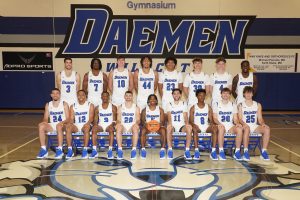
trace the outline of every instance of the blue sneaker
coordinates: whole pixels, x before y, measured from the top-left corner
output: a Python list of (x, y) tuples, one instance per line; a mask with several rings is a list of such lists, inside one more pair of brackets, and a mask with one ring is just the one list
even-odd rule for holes
[(242, 160), (242, 156), (241, 155), (240, 150), (239, 150), (235, 152), (234, 156), (235, 160), (240, 161)]
[(117, 152), (117, 159), (119, 160), (123, 159), (123, 151), (120, 149), (118, 149)]
[(89, 159), (94, 159), (98, 157), (98, 153), (97, 150), (93, 149), (91, 155), (90, 154)]
[(195, 160), (200, 160), (200, 154), (199, 150), (196, 150), (193, 158)]
[(173, 159), (173, 150), (172, 149), (168, 149), (167, 152), (167, 159)]
[(141, 152), (141, 159), (146, 159), (146, 155), (147, 153), (145, 149), (142, 149)]
[(160, 157), (160, 159), (165, 159), (165, 149), (161, 149), (159, 153)]
[(109, 149), (107, 153), (107, 158), (109, 159), (113, 159), (114, 157), (113, 158), (113, 153), (112, 149)]
[(184, 158), (187, 160), (192, 160), (192, 158), (189, 150), (186, 150), (184, 154)]
[(82, 155), (81, 158), (83, 159), (87, 159), (88, 157), (88, 153), (87, 149), (83, 149), (82, 151)]
[(137, 155), (136, 150), (131, 150), (131, 159), (136, 159)]
[(250, 156), (248, 151), (244, 151), (243, 160), (246, 161), (250, 161)]
[(68, 153), (67, 151), (66, 158), (67, 160), (73, 157), (74, 155), (74, 154), (71, 148), (68, 148)]
[(224, 150), (223, 150), (219, 152), (219, 160), (226, 160), (226, 158)]
[(39, 153), (37, 157), (36, 158), (40, 159), (47, 158), (48, 154), (48, 151), (43, 148), (41, 148)]
[(210, 156), (211, 160), (215, 161), (219, 159), (218, 158), (216, 150), (215, 150), (211, 152)]
[(268, 154), (266, 150), (262, 152), (261, 155), (261, 159), (266, 160), (264, 161), (269, 161), (270, 159)]
[(62, 159), (63, 155), (64, 155), (62, 149), (58, 148), (56, 148), (56, 153), (54, 159)]

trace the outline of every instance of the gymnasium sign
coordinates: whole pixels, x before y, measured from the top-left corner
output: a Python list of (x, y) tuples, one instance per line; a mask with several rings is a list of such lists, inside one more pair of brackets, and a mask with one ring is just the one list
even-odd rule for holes
[(113, 58), (118, 55), (122, 55), (131, 58), (137, 58), (146, 55), (150, 55), (155, 58), (161, 58), (169, 55), (173, 55), (179, 58), (190, 58), (196, 56), (200, 56), (204, 58), (214, 58), (222, 55), (228, 58), (244, 58), (244, 46), (249, 28), (256, 16), (203, 16), (199, 15), (195, 16), (167, 16), (163, 15), (159, 16), (141, 15), (132, 16), (126, 15), (114, 15), (110, 7), (103, 5), (71, 5), (71, 18), (66, 36), (63, 44), (55, 57), (61, 58), (66, 56), (88, 58), (92, 57)]

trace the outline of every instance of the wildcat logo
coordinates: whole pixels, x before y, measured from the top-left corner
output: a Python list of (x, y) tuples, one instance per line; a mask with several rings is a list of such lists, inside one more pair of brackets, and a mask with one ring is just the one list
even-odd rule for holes
[(154, 16), (141, 16), (113, 15), (111, 8), (105, 5), (71, 5), (71, 20), (68, 31), (63, 44), (56, 56), (60, 58), (68, 56), (73, 57), (82, 57), (87, 58), (101, 55), (101, 57), (112, 58), (121, 55), (131, 58), (139, 57), (142, 55), (150, 55), (157, 58), (173, 55), (179, 58), (187, 58), (199, 55), (205, 58), (213, 58), (221, 55), (230, 58), (244, 58), (244, 47), (248, 30), (256, 16)]

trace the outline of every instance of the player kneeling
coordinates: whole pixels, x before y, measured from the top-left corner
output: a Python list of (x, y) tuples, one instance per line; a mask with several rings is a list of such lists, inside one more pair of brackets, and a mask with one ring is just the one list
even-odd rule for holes
[[(45, 105), (45, 110), (43, 120), (38, 126), (39, 132), (39, 136), (41, 147), (40, 151), (37, 157), (39, 159), (45, 158), (49, 155), (48, 154), (47, 148), (45, 143), (46, 139), (46, 133), (55, 131), (57, 132), (58, 146), (56, 149), (56, 152), (55, 159), (61, 159), (63, 155), (62, 147), (63, 143), (63, 132), (65, 129), (67, 121), (68, 123), (69, 113), (68, 104), (65, 102), (61, 100), (60, 95), (61, 97), (60, 90), (56, 88), (55, 88), (51, 90), (51, 95), (52, 101), (51, 101)], [(47, 122), (49, 121), (50, 123)]]
[(133, 95), (131, 91), (127, 91), (126, 93), (125, 91), (125, 103), (120, 105), (118, 108), (117, 122), (116, 129), (116, 134), (118, 147), (117, 154), (117, 159), (123, 159), (122, 142), (122, 133), (129, 132), (133, 133), (132, 134), (132, 144), (131, 159), (136, 159), (136, 149), (138, 138), (139, 129), (140, 117), (140, 112), (138, 107), (133, 102)]
[(150, 133), (158, 133), (160, 136), (161, 146), (160, 155), (160, 159), (164, 159), (165, 157), (165, 151), (166, 135), (166, 131), (164, 126), (163, 128), (164, 122), (164, 113), (163, 109), (158, 106), (158, 100), (156, 94), (152, 94), (148, 96), (147, 104), (149, 104), (143, 110), (141, 114), (142, 124), (143, 126), (141, 136), (141, 147), (142, 145), (141, 154), (141, 158), (144, 159), (146, 158), (146, 151), (145, 147), (146, 143), (146, 135)]
[(213, 125), (213, 116), (212, 109), (209, 105), (205, 103), (206, 91), (203, 89), (199, 89), (197, 90), (196, 91), (196, 96), (198, 100), (198, 103), (192, 106), (190, 110), (190, 116), (189, 121), (193, 128), (193, 133), (194, 143), (195, 149), (194, 160), (199, 160), (200, 158), (200, 152), (198, 146), (199, 142), (199, 138), (198, 133), (211, 133), (213, 142), (212, 148), (213, 150), (211, 155), (210, 156), (213, 160), (217, 159), (217, 154), (212, 153), (216, 153), (215, 148), (216, 148), (217, 136), (217, 131), (216, 126)]
[(87, 148), (90, 136), (91, 123), (93, 122), (94, 112), (94, 105), (88, 102), (87, 100), (87, 96), (84, 90), (78, 90), (77, 95), (78, 103), (74, 103), (70, 108), (70, 124), (68, 124), (67, 128), (67, 132), (66, 136), (67, 140), (68, 150), (66, 157), (66, 159), (70, 159), (74, 154), (72, 150), (72, 133), (80, 132), (80, 131), (84, 133), (84, 146), (82, 152), (82, 158), (87, 160), (88, 156)]
[(92, 159), (96, 157), (98, 157), (97, 149), (96, 144), (97, 146), (97, 133), (100, 132), (108, 132), (109, 134), (109, 149), (107, 153), (107, 158), (109, 159), (113, 159), (113, 152), (112, 152), (114, 136), (115, 124), (117, 117), (117, 110), (116, 106), (112, 105), (110, 102), (110, 97), (109, 93), (105, 91), (101, 94), (102, 104), (96, 107), (95, 112), (94, 120), (94, 124), (92, 130), (92, 135), (93, 149), (92, 153), (89, 158)]
[[(235, 152), (234, 157), (237, 160), (242, 160), (242, 157), (240, 152), (240, 148), (242, 140), (242, 125), (239, 123), (236, 104), (230, 101), (230, 98), (231, 92), (229, 88), (223, 88), (221, 92), (221, 96), (222, 100), (219, 101), (214, 103), (213, 108), (213, 116), (214, 122), (217, 124), (218, 132), (219, 157), (220, 160), (226, 160), (226, 158), (223, 147), (224, 143), (224, 135), (227, 131), (227, 133), (232, 133), (236, 135), (235, 144), (236, 148)], [(213, 153), (215, 154), (215, 150), (211, 152)]]
[(172, 90), (172, 94), (174, 101), (171, 101), (167, 106), (168, 119), (167, 134), (167, 138), (168, 148), (167, 155), (168, 159), (173, 159), (172, 142), (173, 133), (176, 132), (185, 132), (186, 134), (186, 149), (184, 154), (184, 158), (188, 160), (192, 159), (189, 148), (190, 148), (191, 138), (192, 127), (188, 122), (187, 106), (186, 102), (185, 102), (179, 99), (181, 99), (182, 92), (181, 90), (176, 88)]
[(252, 132), (261, 133), (263, 136), (263, 148), (261, 152), (261, 158), (264, 160), (270, 160), (267, 151), (267, 147), (269, 143), (270, 137), (270, 128), (265, 123), (262, 116), (262, 107), (260, 103), (258, 103), (252, 99), (254, 91), (252, 87), (248, 86), (246, 86), (243, 91), (243, 95), (245, 99), (242, 103), (240, 103), (238, 107), (239, 111), (239, 116), (241, 124), (243, 125), (244, 133), (243, 139), (244, 151), (243, 159), (246, 161), (250, 161), (250, 156), (248, 151), (249, 137), (250, 133)]

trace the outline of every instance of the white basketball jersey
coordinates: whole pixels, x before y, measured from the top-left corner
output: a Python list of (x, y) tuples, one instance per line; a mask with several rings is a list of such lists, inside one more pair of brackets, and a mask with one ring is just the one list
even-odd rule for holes
[(60, 122), (65, 120), (66, 118), (63, 102), (64, 101), (60, 100), (59, 104), (56, 108), (53, 104), (53, 101), (50, 101), (48, 105), (49, 115), (49, 122), (53, 124), (58, 124)]
[(88, 74), (88, 101), (94, 104), (98, 105), (101, 101), (101, 95), (103, 91), (103, 73), (100, 71), (98, 75), (99, 76), (94, 76), (91, 70)]
[(110, 102), (108, 106), (105, 110), (102, 106), (102, 104), (98, 106), (99, 111), (98, 118), (98, 123), (104, 130), (105, 132), (106, 127), (110, 125), (113, 121), (113, 112), (112, 105)]
[(155, 110), (152, 111), (152, 109), (151, 111), (148, 105), (146, 108), (146, 122), (148, 122), (152, 120), (156, 120), (156, 121), (160, 122), (160, 107), (158, 106), (156, 106)]
[(147, 99), (150, 94), (154, 94), (154, 87), (155, 75), (153, 69), (150, 69), (149, 73), (147, 74), (144, 73), (142, 69), (140, 69), (138, 75), (138, 95), (137, 99), (139, 100), (141, 99), (147, 101)]
[(73, 107), (75, 118), (75, 124), (78, 128), (80, 132), (82, 127), (82, 126), (88, 122), (89, 118), (89, 112), (91, 103), (87, 101), (82, 105), (78, 104), (80, 103), (75, 103)]
[(246, 78), (245, 79), (241, 73), (240, 72), (238, 76), (239, 78), (237, 85), (236, 91), (237, 95), (237, 104), (238, 104), (244, 101), (243, 92), (243, 91), (246, 86), (250, 86), (253, 87), (254, 80), (253, 79), (253, 74), (254, 73), (250, 72), (248, 77)]
[(71, 105), (76, 102), (77, 102), (77, 92), (76, 87), (77, 83), (76, 78), (76, 72), (74, 71), (73, 70), (70, 77), (68, 77), (66, 76), (65, 71), (61, 71), (61, 98), (62, 100), (67, 102), (70, 106)]
[(187, 112), (187, 104), (183, 101), (179, 101), (177, 105), (175, 102), (170, 102), (168, 106), (168, 112), (172, 113), (171, 114), (172, 125), (175, 127), (180, 127), (184, 125), (184, 112)]
[(195, 92), (199, 89), (205, 89), (205, 85), (209, 85), (209, 77), (203, 72), (199, 73), (201, 74), (196, 74), (193, 72), (190, 73), (185, 76), (184, 87), (188, 87), (189, 89), (188, 103), (189, 105), (193, 105), (197, 103), (197, 98)]
[(225, 104), (221, 101), (219, 101), (215, 103), (214, 113), (217, 113), (218, 119), (219, 122), (225, 126), (227, 132), (233, 125), (234, 115), (235, 114), (237, 113), (237, 109), (236, 104), (230, 101), (226, 104)]
[[(206, 105), (202, 108), (199, 107), (198, 104), (195, 104), (194, 107), (194, 124), (195, 124), (199, 127), (201, 131), (206, 131), (206, 130), (209, 125), (209, 108), (208, 104), (204, 104)], [(205, 128), (202, 127), (206, 127), (206, 129), (205, 130), (201, 130)]]
[(232, 84), (232, 77), (229, 73), (225, 72), (224, 74), (213, 73), (211, 76), (211, 84), (213, 87), (212, 95), (212, 99), (215, 103), (216, 102), (220, 100), (221, 100), (221, 91), (222, 89), (227, 87)]
[(122, 104), (125, 100), (124, 99), (125, 92), (128, 90), (129, 86), (129, 74), (130, 72), (126, 69), (123, 70), (125, 71), (119, 72), (116, 68), (113, 72), (113, 86), (112, 103), (115, 104), (117, 106)]
[(172, 90), (179, 87), (179, 83), (182, 83), (182, 76), (180, 72), (178, 72), (175, 70), (171, 72), (170, 72), (166, 70), (160, 74), (160, 80), (159, 82), (163, 84), (163, 100), (169, 102), (173, 100), (172, 94)]
[(246, 124), (250, 126), (257, 125), (257, 119), (258, 103), (255, 101), (252, 102), (254, 103), (250, 106), (247, 106), (245, 101), (243, 101), (242, 104), (242, 110), (243, 120)]
[(127, 132), (132, 126), (135, 123), (136, 119), (136, 104), (133, 103), (131, 107), (132, 108), (126, 108), (125, 104), (122, 104), (121, 107), (121, 121), (122, 125), (126, 128)]

